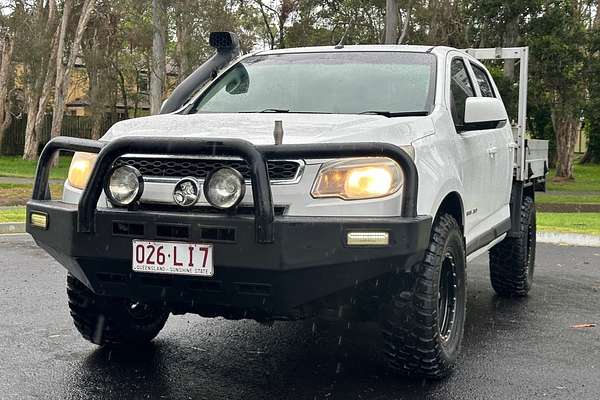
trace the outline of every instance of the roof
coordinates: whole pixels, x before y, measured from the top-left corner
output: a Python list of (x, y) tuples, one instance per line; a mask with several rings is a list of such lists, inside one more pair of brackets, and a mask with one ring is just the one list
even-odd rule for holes
[(346, 45), (342, 48), (338, 49), (334, 46), (319, 46), (307, 47), (291, 48), (268, 50), (260, 51), (254, 54), (266, 55), (273, 54), (324, 52), (417, 52), (421, 53), (432, 52), (436, 53), (449, 51), (452, 48), (445, 47), (417, 45)]

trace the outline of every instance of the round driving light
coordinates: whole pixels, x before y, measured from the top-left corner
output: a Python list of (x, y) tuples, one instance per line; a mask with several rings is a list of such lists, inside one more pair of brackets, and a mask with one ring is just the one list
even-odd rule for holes
[(212, 172), (206, 179), (204, 185), (204, 194), (208, 202), (214, 207), (221, 209), (227, 209), (232, 208), (238, 205), (244, 197), (246, 188), (244, 179), (240, 172), (231, 168), (221, 168)]
[(108, 175), (104, 189), (107, 197), (112, 204), (118, 206), (128, 206), (140, 198), (143, 191), (144, 185), (143, 178), (140, 172), (136, 168), (129, 166), (124, 166), (113, 169)]

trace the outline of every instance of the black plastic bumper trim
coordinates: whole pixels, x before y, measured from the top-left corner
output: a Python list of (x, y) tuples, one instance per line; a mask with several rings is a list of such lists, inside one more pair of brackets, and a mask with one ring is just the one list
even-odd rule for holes
[[(365, 282), (400, 268), (404, 269), (421, 261), (429, 240), (432, 220), (427, 215), (412, 218), (396, 217), (322, 217), (318, 218), (280, 216), (275, 218), (273, 225), (275, 242), (271, 244), (259, 244), (254, 237), (254, 218), (250, 216), (234, 216), (164, 213), (101, 208), (96, 211), (96, 231), (92, 233), (77, 232), (77, 206), (57, 201), (29, 201), (26, 212), (40, 211), (48, 214), (51, 222), (47, 231), (36, 229), (28, 223), (27, 228), (37, 243), (56, 259), (73, 275), (91, 289), (102, 295), (132, 298), (148, 301), (166, 301), (170, 304), (182, 303), (201, 305), (229, 305), (245, 309), (253, 307), (264, 308), (271, 314), (286, 313), (291, 308), (352, 287), (358, 282)], [(132, 239), (182, 241), (182, 239), (161, 237), (160, 226), (189, 226), (189, 237), (183, 241), (213, 244), (215, 259), (215, 277), (211, 278), (135, 273), (131, 267)], [(390, 245), (383, 247), (347, 247), (344, 240), (347, 231), (373, 230), (390, 232)], [(114, 233), (114, 223), (135, 225), (144, 224), (144, 235), (123, 235)], [(219, 232), (211, 239), (206, 236), (207, 229)], [(124, 226), (120, 233), (128, 233)]]

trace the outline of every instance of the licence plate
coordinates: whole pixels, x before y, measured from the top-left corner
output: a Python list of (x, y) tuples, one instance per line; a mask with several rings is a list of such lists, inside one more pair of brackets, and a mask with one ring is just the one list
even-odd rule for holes
[(133, 240), (132, 267), (134, 271), (140, 272), (183, 275), (204, 276), (214, 276), (213, 255), (213, 246), (208, 244), (200, 244), (177, 242), (164, 242)]

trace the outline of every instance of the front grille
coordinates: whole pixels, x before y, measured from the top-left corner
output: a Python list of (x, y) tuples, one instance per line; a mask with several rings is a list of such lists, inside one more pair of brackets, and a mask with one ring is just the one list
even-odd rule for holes
[[(190, 176), (200, 179), (205, 179), (213, 170), (224, 167), (229, 167), (238, 170), (246, 180), (250, 180), (250, 170), (248, 165), (244, 160), (226, 159), (201, 159), (179, 158), (153, 158), (121, 157), (115, 161), (114, 166), (117, 167), (127, 165), (134, 167), (139, 170), (143, 176), (162, 177), (177, 177), (177, 178)], [(298, 173), (300, 166), (299, 162), (286, 160), (273, 160), (267, 162), (269, 178), (273, 181), (286, 181), (295, 179)]]

